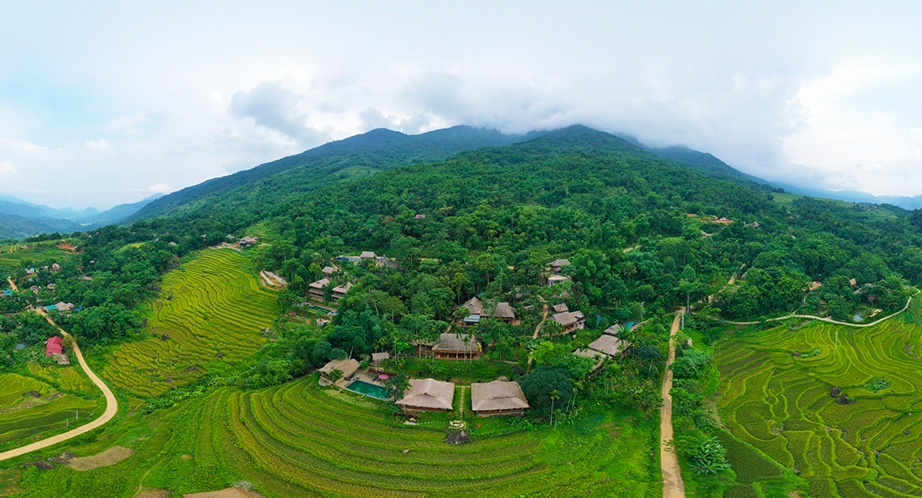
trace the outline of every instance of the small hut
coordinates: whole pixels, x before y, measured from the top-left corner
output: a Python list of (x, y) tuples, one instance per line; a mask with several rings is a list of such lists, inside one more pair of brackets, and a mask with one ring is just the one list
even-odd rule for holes
[(321, 377), (329, 381), (335, 380), (331, 376), (332, 370), (339, 370), (342, 374), (341, 379), (349, 379), (359, 368), (359, 362), (351, 358), (341, 360), (333, 360), (329, 362), (320, 369)]

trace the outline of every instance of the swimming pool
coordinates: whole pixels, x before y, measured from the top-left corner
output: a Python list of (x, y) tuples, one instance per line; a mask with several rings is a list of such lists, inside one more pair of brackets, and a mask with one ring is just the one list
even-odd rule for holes
[(354, 392), (379, 399), (385, 400), (389, 398), (387, 390), (383, 387), (359, 380), (355, 380), (345, 388)]

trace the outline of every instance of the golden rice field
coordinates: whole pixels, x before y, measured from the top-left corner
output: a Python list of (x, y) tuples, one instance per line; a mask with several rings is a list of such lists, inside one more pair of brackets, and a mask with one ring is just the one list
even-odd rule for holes
[[(715, 359), (721, 373), (720, 410), (724, 423), (734, 435), (758, 449), (783, 467), (799, 473), (809, 484), (810, 497), (899, 497), (922, 496), (922, 355), (922, 327), (916, 323), (917, 313), (907, 313), (870, 328), (853, 328), (816, 322), (790, 332), (787, 325), (748, 335), (739, 335), (718, 343)], [(841, 405), (831, 395), (832, 387), (839, 387), (854, 403)], [(890, 386), (876, 391), (871, 381), (877, 377)], [(752, 462), (732, 462), (738, 469), (758, 465), (757, 459)], [(791, 352), (807, 353), (819, 349), (818, 355), (808, 357), (794, 357)], [(738, 489), (738, 496), (757, 496)], [(778, 473), (776, 469), (766, 468), (766, 474)]]
[[(55, 387), (39, 380), (14, 373), (1, 373), (0, 378), (0, 448), (5, 449), (20, 445), (25, 441), (29, 441), (82, 424), (92, 417), (98, 416), (102, 408), (98, 406), (96, 401), (71, 394), (59, 392)], [(39, 397), (31, 396), (30, 392), (39, 393)]]
[(152, 304), (152, 315), (145, 330), (151, 337), (141, 341), (122, 344), (110, 354), (102, 375), (117, 387), (141, 396), (161, 395), (173, 385), (181, 385), (208, 371), (221, 371), (252, 354), (266, 341), (259, 332), (270, 325), (277, 314), (276, 293), (260, 287), (251, 264), (240, 252), (230, 249), (205, 250), (195, 259), (187, 262), (165, 276), (160, 295)]
[(460, 446), (444, 444), (445, 430), (392, 424), (376, 409), (377, 403), (351, 394), (317, 387), (316, 377), (309, 377), (271, 388), (248, 392), (224, 387), (172, 409), (160, 411), (140, 420), (123, 420), (123, 436), (68, 449), (90, 455), (116, 443), (137, 448), (134, 456), (111, 467), (78, 473), (62, 467), (52, 472), (25, 471), (22, 480), (23, 496), (132, 497), (138, 488), (170, 489), (174, 495), (219, 489), (246, 479), (267, 497), (555, 497), (581, 496), (662, 497), (661, 478), (655, 453), (657, 433), (654, 423), (623, 415), (599, 413), (573, 428), (562, 424), (555, 432), (549, 428), (476, 438), (474, 442)]

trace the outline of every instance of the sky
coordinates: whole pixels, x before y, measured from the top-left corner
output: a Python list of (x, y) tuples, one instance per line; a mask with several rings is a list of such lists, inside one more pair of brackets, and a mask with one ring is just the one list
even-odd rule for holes
[(412, 1), (114, 2), (99, 0), (92, 2), (0, 2), (0, 192), (54, 207), (104, 208), (179, 189), (379, 127), (414, 134), (464, 123), (514, 133), (582, 124), (610, 132), (631, 134), (650, 146), (682, 145), (711, 153), (750, 175), (804, 187), (863, 191), (878, 195), (922, 195), (922, 6), (922, 2), (684, 2)]

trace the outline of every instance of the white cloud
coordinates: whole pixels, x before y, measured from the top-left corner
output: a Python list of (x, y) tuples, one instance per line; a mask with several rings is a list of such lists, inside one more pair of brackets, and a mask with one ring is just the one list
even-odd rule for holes
[(19, 172), (13, 163), (8, 161), (0, 162), (0, 175), (12, 175), (19, 176)]
[(85, 141), (85, 148), (90, 151), (99, 152), (109, 154), (114, 153), (114, 150), (111, 144), (107, 140), (101, 139), (96, 141), (90, 140)]
[(44, 160), (50, 160), (61, 159), (65, 154), (64, 150), (59, 148), (55, 149), (34, 144), (27, 140), (23, 140), (6, 137), (0, 137), (0, 149), (5, 149), (21, 156), (33, 159)]
[(140, 134), (143, 127), (149, 120), (148, 115), (141, 113), (136, 114), (121, 116), (112, 120), (105, 126), (105, 130), (112, 133), (124, 136), (132, 136)]
[(168, 194), (174, 190), (167, 184), (163, 183), (160, 183), (155, 185), (151, 185), (148, 189), (150, 192), (157, 193)]

